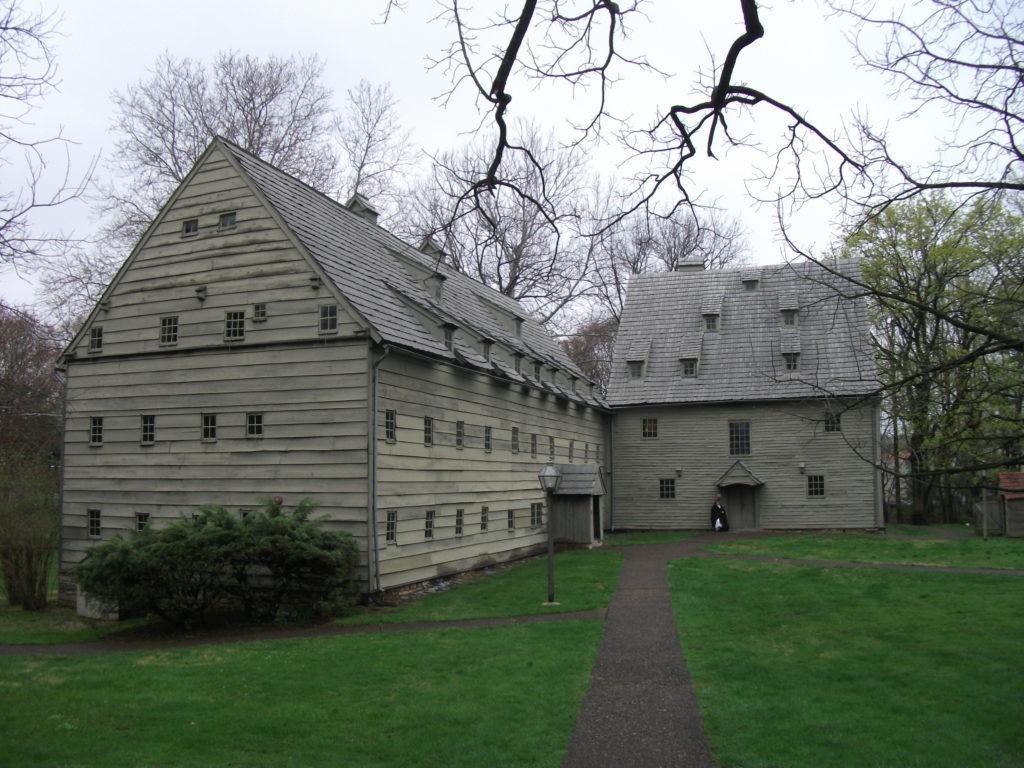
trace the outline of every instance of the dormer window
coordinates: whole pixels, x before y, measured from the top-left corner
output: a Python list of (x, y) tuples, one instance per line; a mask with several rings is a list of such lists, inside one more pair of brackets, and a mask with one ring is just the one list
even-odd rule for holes
[(517, 374), (521, 374), (523, 355), (516, 353), (514, 357), (514, 369)]
[(493, 342), (487, 338), (482, 341), (482, 355), (487, 362), (491, 362), (491, 357)]
[(692, 378), (697, 376), (698, 366), (698, 362), (697, 358), (684, 358), (680, 360), (681, 368), (681, 374), (683, 377)]
[(232, 229), (237, 225), (237, 216), (236, 212), (228, 212), (220, 215), (218, 223), (218, 230), (220, 231)]
[(542, 366), (539, 361), (535, 361), (533, 365), (533, 376), (536, 381), (542, 381)]
[(757, 290), (758, 286), (758, 279), (743, 279), (743, 284), (745, 291), (752, 292)]
[(523, 323), (524, 323), (523, 319), (519, 317), (514, 318), (515, 329), (515, 333), (516, 337), (522, 337)]
[(639, 379), (643, 378), (644, 370), (644, 361), (628, 361), (627, 364), (628, 374), (630, 379)]
[(798, 314), (797, 310), (788, 309), (790, 310), (782, 310), (781, 316), (782, 326), (793, 327), (798, 326)]
[(704, 317), (704, 322), (705, 330), (709, 332), (717, 332), (719, 329), (719, 316), (716, 314), (706, 314)]
[(453, 350), (454, 344), (454, 338), (455, 326), (445, 325), (443, 329), (444, 346), (449, 351)]

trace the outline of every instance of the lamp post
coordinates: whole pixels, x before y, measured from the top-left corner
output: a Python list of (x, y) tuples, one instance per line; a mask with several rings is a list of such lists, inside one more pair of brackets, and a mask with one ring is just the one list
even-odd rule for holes
[(552, 521), (552, 495), (557, 491), (561, 478), (561, 473), (551, 460), (538, 472), (538, 478), (546, 496), (547, 516), (546, 524), (547, 528), (548, 585), (548, 599), (546, 604), (555, 604), (554, 589), (554, 535)]

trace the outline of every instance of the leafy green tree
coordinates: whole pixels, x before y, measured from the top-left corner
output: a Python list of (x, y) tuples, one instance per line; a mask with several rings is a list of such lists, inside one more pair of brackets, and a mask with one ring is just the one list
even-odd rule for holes
[(870, 311), (884, 392), (887, 421), (899, 452), (908, 454), (915, 520), (956, 519), (968, 490), (984, 480), (986, 472), (1022, 463), (1024, 355), (1012, 338), (1020, 338), (1024, 296), (1021, 277), (1024, 264), (1024, 220), (997, 199), (979, 199), (961, 206), (944, 196), (932, 196), (893, 206), (869, 220), (846, 241), (849, 254), (862, 257), (864, 281), (869, 291)]

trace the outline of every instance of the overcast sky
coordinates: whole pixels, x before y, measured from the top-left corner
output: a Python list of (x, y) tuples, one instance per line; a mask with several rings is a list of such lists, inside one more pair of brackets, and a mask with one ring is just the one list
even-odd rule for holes
[[(325, 62), (324, 83), (334, 91), (336, 105), (341, 107), (346, 91), (363, 79), (376, 83), (389, 81), (400, 104), (403, 121), (419, 148), (430, 152), (459, 145), (480, 121), (471, 92), (466, 88), (445, 104), (439, 98), (452, 86), (444, 71), (430, 69), (428, 59), (440, 55), (453, 37), (445, 23), (431, 20), (439, 10), (433, 0), (409, 0), (407, 10), (393, 13), (387, 24), (380, 23), (385, 0), (176, 0), (166, 3), (142, 3), (137, 0), (21, 0), (26, 8), (39, 6), (62, 17), (55, 42), (61, 90), (50, 95), (33, 116), (39, 136), (60, 126), (65, 136), (75, 141), (72, 157), (74, 168), (84, 169), (92, 157), (100, 156), (98, 175), (104, 175), (103, 157), (110, 152), (111, 92), (144, 78), (160, 52), (210, 61), (216, 52), (229, 49), (255, 55), (318, 54)], [(883, 83), (855, 68), (852, 50), (839, 21), (825, 18), (816, 0), (762, 2), (765, 37), (743, 54), (737, 76), (810, 114), (819, 123), (834, 131), (857, 105), (884, 120), (896, 115)], [(719, 61), (743, 26), (738, 1), (654, 0), (647, 9), (649, 21), (637, 19), (629, 45), (633, 54), (642, 54), (672, 77), (643, 76), (629, 72), (613, 91), (613, 107), (619, 114), (654, 115), (657, 108), (689, 99), (697, 67), (709, 68), (712, 51)], [(737, 157), (702, 163), (694, 182), (710, 202), (717, 201), (743, 221), (755, 260), (762, 264), (782, 259), (770, 210), (757, 210), (743, 192), (749, 157)], [(568, 106), (586, 107), (589, 94), (546, 91), (531, 93), (525, 83), (513, 83), (512, 113), (546, 122)], [(12, 271), (0, 274), (0, 299), (21, 303), (31, 300), (31, 287)], [(94, 225), (83, 205), (61, 211), (60, 226), (86, 238)], [(807, 241), (823, 248), (834, 229), (821, 213), (804, 230)], [(615, 173), (610, 149), (596, 151), (605, 173)], [(500, 7), (497, 0), (475, 0), (475, 8)]]

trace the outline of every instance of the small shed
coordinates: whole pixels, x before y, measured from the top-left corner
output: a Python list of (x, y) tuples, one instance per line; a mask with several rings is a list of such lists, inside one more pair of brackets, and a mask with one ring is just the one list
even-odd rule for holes
[(1013, 537), (1024, 537), (1024, 472), (1004, 472), (999, 474), (999, 488), (1003, 504), (1005, 535)]
[(561, 464), (556, 466), (561, 475), (560, 484), (552, 499), (552, 520), (554, 539), (560, 542), (590, 545), (603, 540), (604, 514), (602, 499), (605, 494), (605, 484), (602, 470), (599, 464)]

